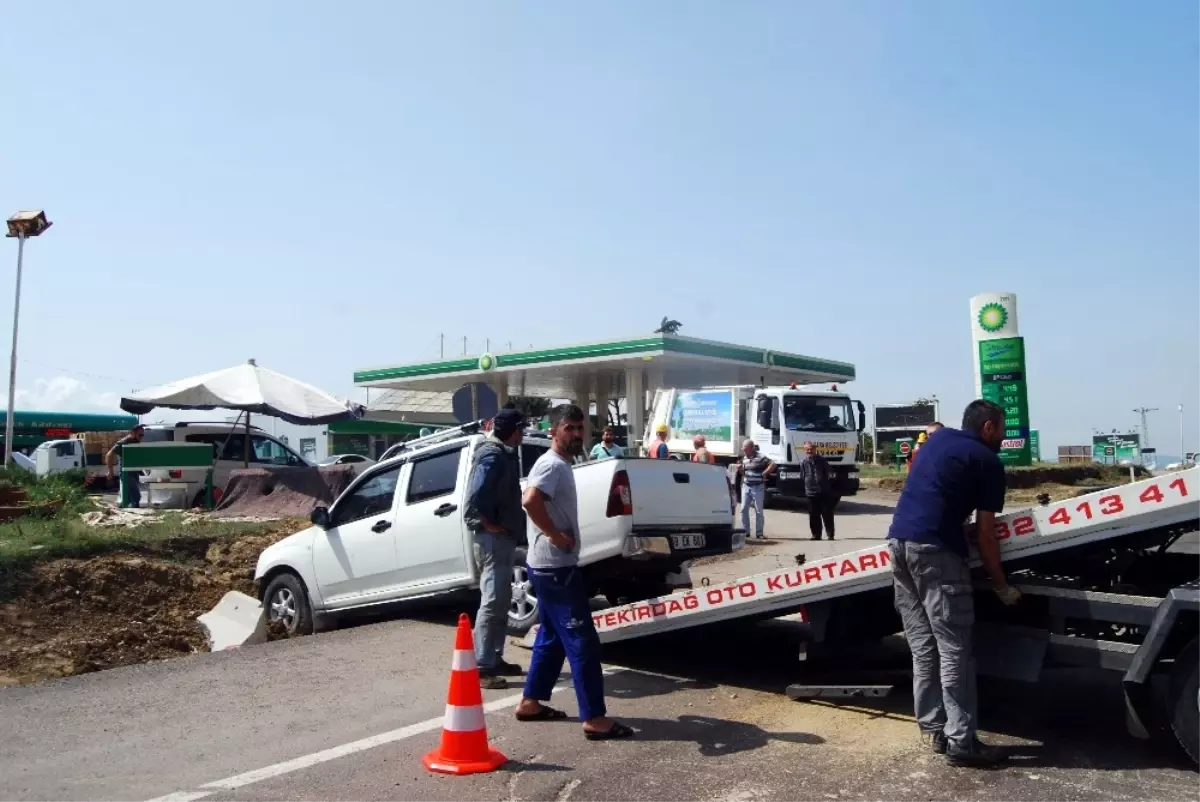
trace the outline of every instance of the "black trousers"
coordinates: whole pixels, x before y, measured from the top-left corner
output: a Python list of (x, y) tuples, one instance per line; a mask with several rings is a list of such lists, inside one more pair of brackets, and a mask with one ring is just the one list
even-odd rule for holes
[(811, 536), (815, 539), (820, 539), (823, 525), (826, 534), (832, 539), (835, 535), (834, 518), (834, 509), (836, 501), (830, 494), (821, 494), (808, 497), (809, 509), (809, 520)]

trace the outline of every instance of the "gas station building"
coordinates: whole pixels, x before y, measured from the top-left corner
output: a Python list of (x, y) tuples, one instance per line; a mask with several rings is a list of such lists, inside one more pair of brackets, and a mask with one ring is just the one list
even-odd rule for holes
[[(485, 383), (494, 390), (501, 406), (513, 395), (569, 399), (586, 411), (594, 403), (600, 427), (606, 424), (610, 399), (625, 399), (630, 445), (642, 436), (655, 389), (666, 387), (700, 388), (713, 386), (810, 384), (851, 381), (856, 377), (853, 364), (785, 352), (667, 334), (654, 335), (554, 348), (506, 351), (465, 356), (433, 362), (381, 367), (355, 372), (354, 381), (358, 387), (406, 391), (455, 392), (468, 383)], [(594, 441), (590, 421), (586, 421), (585, 443)]]

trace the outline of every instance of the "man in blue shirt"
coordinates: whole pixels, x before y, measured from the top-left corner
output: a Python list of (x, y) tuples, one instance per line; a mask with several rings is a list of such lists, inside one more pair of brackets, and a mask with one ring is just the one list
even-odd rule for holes
[(1006, 604), (1016, 604), (1021, 594), (1008, 584), (1000, 559), (994, 517), (1003, 510), (1006, 488), (1005, 470), (997, 454), (1004, 436), (1004, 410), (989, 401), (975, 400), (964, 411), (961, 430), (942, 429), (924, 445), (899, 500), (888, 535), (894, 575), (895, 601), (913, 657), (914, 702), (917, 724), (935, 752), (945, 754), (949, 764), (959, 766), (993, 766), (1007, 757), (997, 748), (982, 744), (977, 737), (977, 706), (974, 663), (971, 652), (974, 617), (973, 594), (965, 523), (976, 512), (977, 549), (997, 596)]

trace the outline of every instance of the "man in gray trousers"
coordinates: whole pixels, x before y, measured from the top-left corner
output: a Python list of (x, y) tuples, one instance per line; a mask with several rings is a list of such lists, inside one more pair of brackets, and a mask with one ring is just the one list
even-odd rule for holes
[(507, 631), (507, 618), (511, 602), (512, 582), (517, 546), (525, 540), (526, 518), (522, 503), (518, 449), (523, 437), (524, 417), (517, 409), (504, 408), (494, 417), (491, 430), (486, 438), (476, 449), (468, 487), (464, 520), (474, 535), (475, 558), (480, 570), (481, 604), (475, 620), (474, 641), (482, 688), (501, 689), (507, 687), (506, 676), (518, 676), (523, 672), (519, 666), (504, 661), (502, 657)]
[(1005, 471), (998, 454), (1004, 435), (1004, 411), (988, 401), (976, 400), (965, 409), (961, 430), (944, 429), (927, 441), (913, 467), (895, 511), (887, 541), (893, 564), (895, 601), (912, 655), (915, 711), (918, 726), (931, 748), (954, 766), (991, 767), (1007, 758), (998, 748), (982, 744), (976, 736), (978, 721), (972, 640), (974, 601), (965, 523), (975, 511), (978, 553), (996, 594), (1004, 604), (1017, 604), (1021, 594), (1008, 584), (1001, 564), (994, 517), (1003, 510), (1006, 488)]

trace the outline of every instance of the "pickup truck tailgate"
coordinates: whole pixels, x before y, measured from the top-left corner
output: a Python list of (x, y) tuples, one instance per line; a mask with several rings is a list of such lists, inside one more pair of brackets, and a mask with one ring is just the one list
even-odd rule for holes
[(725, 469), (718, 466), (673, 460), (627, 459), (623, 465), (629, 476), (633, 510), (633, 529), (640, 530), (651, 528), (697, 529), (718, 526), (733, 527), (733, 513)]

